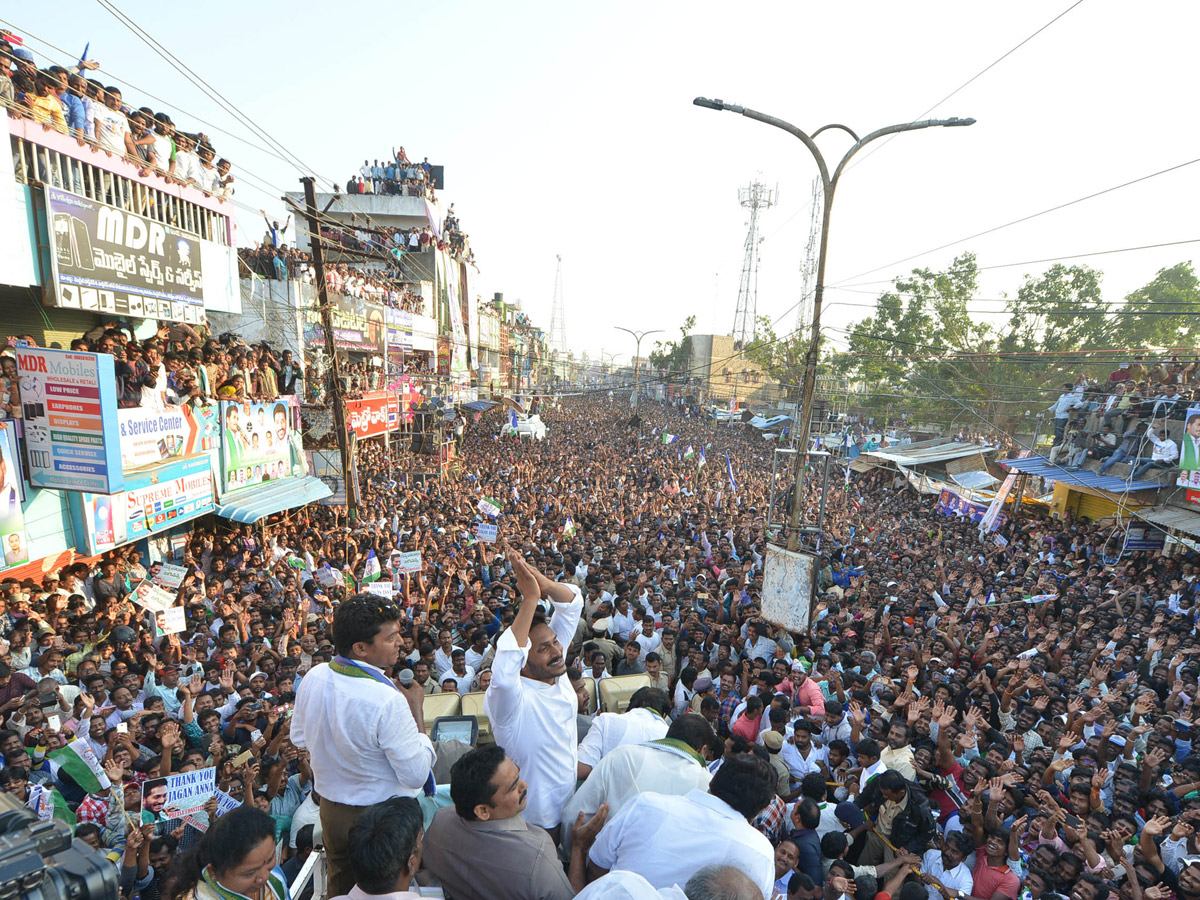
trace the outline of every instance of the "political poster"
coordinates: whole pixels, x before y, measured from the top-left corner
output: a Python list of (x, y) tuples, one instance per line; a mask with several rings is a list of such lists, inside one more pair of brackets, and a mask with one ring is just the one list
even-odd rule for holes
[(421, 551), (412, 551), (392, 555), (395, 561), (394, 568), (397, 572), (408, 574), (416, 574), (422, 571)]
[(172, 591), (177, 592), (188, 572), (187, 567), (166, 563), (162, 563), (151, 567), (150, 577), (153, 582)]
[(493, 523), (479, 523), (476, 528), (476, 536), (480, 542), (495, 542), (498, 534), (498, 526)]
[(1186, 488), (1185, 497), (1189, 503), (1200, 504), (1200, 407), (1194, 407), (1188, 410), (1180, 443), (1179, 474), (1177, 478), (1177, 486)]
[(494, 519), (501, 513), (501, 507), (496, 501), (489, 498), (482, 498), (478, 503), (477, 508), (481, 513)]
[(222, 401), (220, 405), (222, 426), (221, 459), (221, 490), (226, 493), (290, 477), (292, 473), (293, 412), (287, 398), (268, 402), (242, 401)]
[(393, 599), (396, 590), (392, 581), (377, 581), (362, 585), (361, 589), (364, 593), (368, 593), (389, 600)]
[(201, 809), (217, 790), (215, 766), (148, 780), (142, 784), (141, 820), (143, 824), (163, 822), (191, 814)]
[(9, 420), (0, 422), (0, 547), (3, 551), (1, 570), (24, 564), (30, 560), (30, 556), (22, 505), (24, 480), (21, 468), (21, 459), (18, 447), (16, 422)]
[(155, 613), (163, 612), (174, 606), (176, 597), (174, 592), (169, 591), (155, 584), (150, 579), (143, 579), (133, 591), (130, 598), (133, 602), (150, 612)]
[(186, 617), (184, 608), (180, 606), (173, 606), (155, 613), (155, 639), (168, 635), (180, 633), (186, 629)]
[(322, 586), (328, 588), (341, 587), (345, 583), (341, 572), (333, 569), (326, 565), (316, 569), (313, 574), (316, 581)]

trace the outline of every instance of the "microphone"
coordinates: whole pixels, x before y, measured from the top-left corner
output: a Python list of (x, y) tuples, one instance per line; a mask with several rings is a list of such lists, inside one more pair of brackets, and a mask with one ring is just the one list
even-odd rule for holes
[(401, 685), (406, 688), (410, 687), (414, 679), (414, 674), (411, 668), (405, 668), (398, 674), (398, 680)]

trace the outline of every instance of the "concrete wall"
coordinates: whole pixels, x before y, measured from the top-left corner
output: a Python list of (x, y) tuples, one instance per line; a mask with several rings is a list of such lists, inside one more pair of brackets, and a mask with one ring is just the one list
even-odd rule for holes
[[(407, 197), (381, 194), (337, 195), (318, 193), (314, 197), (319, 211), (329, 207), (324, 216), (348, 227), (386, 226), (392, 228), (422, 228), (431, 224), (425, 199), (421, 197)], [(296, 228), (295, 243), (299, 249), (307, 251), (311, 247), (306, 228)], [(302, 192), (289, 192), (287, 196), (303, 210), (304, 206), (304, 196)]]

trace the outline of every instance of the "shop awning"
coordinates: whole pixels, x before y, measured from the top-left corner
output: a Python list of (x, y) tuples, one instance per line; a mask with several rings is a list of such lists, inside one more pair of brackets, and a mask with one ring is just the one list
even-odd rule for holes
[(907, 467), (943, 462), (969, 456), (991, 452), (996, 449), (985, 443), (953, 442), (942, 441), (927, 446), (915, 444), (877, 449), (864, 453), (871, 457)]
[(1164, 529), (1169, 528), (1195, 536), (1200, 537), (1200, 513), (1171, 507), (1156, 507), (1149, 509), (1141, 509), (1136, 512), (1136, 518), (1150, 522)]
[(218, 504), (215, 511), (219, 516), (243, 523), (252, 523), (272, 514), (302, 506), (332, 496), (333, 492), (321, 479), (313, 476), (301, 478), (291, 478), (253, 487), (230, 497), (223, 503)]
[(1068, 470), (1063, 466), (1050, 463), (1045, 457), (1031, 456), (999, 461), (1001, 465), (1016, 471), (1038, 476), (1050, 480), (1118, 494), (1135, 491), (1156, 490), (1162, 486), (1158, 482), (1142, 481), (1129, 481), (1117, 476), (1104, 475), (1088, 470)]
[(462, 407), (473, 411), (482, 412), (487, 410), (497, 405), (495, 402), (483, 400), (476, 400), (468, 402), (462, 404)]

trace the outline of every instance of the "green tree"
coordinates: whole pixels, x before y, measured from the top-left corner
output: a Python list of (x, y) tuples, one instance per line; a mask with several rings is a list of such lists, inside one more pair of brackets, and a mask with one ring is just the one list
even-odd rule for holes
[(696, 316), (688, 316), (680, 328), (680, 340), (666, 342), (656, 341), (654, 350), (650, 352), (648, 359), (654, 369), (665, 376), (688, 377), (688, 368), (691, 351), (690, 333), (695, 326)]
[(770, 318), (766, 316), (757, 316), (757, 336), (745, 345), (742, 351), (746, 359), (756, 364), (771, 380), (779, 383), (784, 389), (785, 394), (796, 395), (802, 382), (805, 358), (811, 337), (809, 333), (791, 332), (781, 336), (775, 332)]

